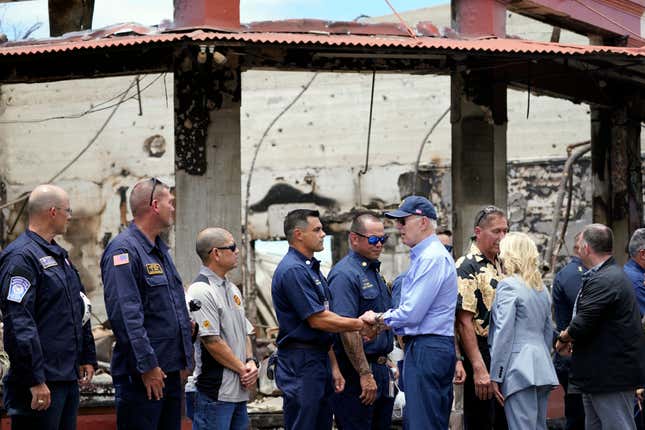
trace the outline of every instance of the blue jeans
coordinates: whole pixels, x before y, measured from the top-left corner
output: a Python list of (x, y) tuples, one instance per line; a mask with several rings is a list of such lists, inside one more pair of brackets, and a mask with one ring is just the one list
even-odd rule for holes
[(12, 430), (30, 430), (34, 429), (43, 430), (75, 430), (79, 401), (79, 389), (77, 380), (67, 382), (46, 382), (51, 394), (51, 406), (46, 410), (41, 412), (33, 411), (30, 406), (22, 406), (14, 407), (12, 402), (10, 401), (11, 406), (7, 406), (7, 411), (11, 418), (11, 426)]
[(195, 401), (196, 395), (196, 391), (186, 391), (185, 394), (185, 405), (186, 417), (193, 421), (194, 417)]
[(183, 393), (179, 372), (167, 372), (167, 377), (164, 381), (163, 398), (159, 400), (148, 400), (146, 390), (140, 375), (133, 376), (117, 375), (112, 378), (115, 389), (115, 401), (117, 420), (117, 430), (179, 430), (181, 426), (181, 401)]
[(247, 411), (246, 401), (240, 402), (215, 401), (206, 395), (196, 391), (195, 406), (193, 422), (193, 430), (247, 430), (249, 427), (249, 419)]
[(455, 366), (455, 357), (454, 340), (453, 336), (424, 335), (413, 337), (405, 346), (404, 372), (403, 377), (405, 385), (406, 402), (405, 423), (407, 429), (444, 430), (448, 428), (453, 396), (453, 381)]

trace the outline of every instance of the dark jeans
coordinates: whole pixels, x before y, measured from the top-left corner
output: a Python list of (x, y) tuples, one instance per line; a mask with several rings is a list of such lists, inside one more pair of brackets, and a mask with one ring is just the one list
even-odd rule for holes
[(405, 411), (405, 428), (409, 430), (444, 430), (448, 428), (453, 396), (453, 381), (456, 360), (455, 355), (454, 340), (453, 336), (423, 335), (414, 337), (405, 344), (404, 372), (403, 376), (405, 383), (406, 404)]
[[(480, 400), (476, 395), (475, 391), (472, 366), (467, 358), (463, 362), (467, 375), (464, 385), (464, 425), (466, 430), (507, 430), (508, 427), (504, 410), (497, 402), (494, 398), (487, 400)], [(487, 338), (478, 337), (478, 346), (487, 369), (490, 369), (490, 355), (487, 343)]]
[(11, 417), (11, 430), (75, 430), (79, 401), (79, 387), (77, 381), (69, 381), (67, 382), (46, 382), (51, 394), (51, 405), (47, 410), (40, 412), (32, 411), (28, 405), (26, 409), (22, 407), (17, 408), (9, 407), (7, 412)]
[(113, 377), (118, 430), (179, 430), (181, 425), (181, 409), (182, 387), (179, 372), (169, 372), (164, 382), (163, 398), (159, 400), (148, 400), (145, 387), (139, 375), (127, 376), (118, 375)]
[(193, 426), (193, 430), (247, 430), (249, 427), (249, 420), (246, 401), (238, 402), (215, 401), (198, 391), (196, 394)]
[(565, 394), (564, 398), (566, 423), (565, 430), (585, 430), (585, 419), (584, 408), (581, 393), (573, 394), (568, 393), (569, 383), (569, 368), (564, 366), (558, 368), (556, 366), (556, 372), (558, 379), (564, 390)]

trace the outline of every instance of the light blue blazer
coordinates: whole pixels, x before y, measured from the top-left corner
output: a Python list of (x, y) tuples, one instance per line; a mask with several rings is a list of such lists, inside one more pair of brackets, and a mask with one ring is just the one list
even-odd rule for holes
[(504, 278), (497, 286), (495, 296), (491, 310), (491, 318), (488, 341), (491, 354), (490, 379), (499, 383), (502, 393), (505, 397), (531, 386), (558, 386), (558, 381), (550, 354), (553, 337), (553, 330), (551, 316), (551, 298), (545, 287), (540, 292), (528, 287), (522, 279), (516, 276)]

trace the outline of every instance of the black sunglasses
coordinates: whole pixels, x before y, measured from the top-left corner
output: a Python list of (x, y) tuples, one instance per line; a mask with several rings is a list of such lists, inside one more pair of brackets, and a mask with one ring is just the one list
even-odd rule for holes
[(409, 216), (398, 218), (395, 219), (395, 220), (398, 224), (402, 225), (402, 226), (406, 224), (406, 218), (407, 218), (414, 215), (407, 215)]
[(214, 247), (207, 253), (210, 254), (213, 250), (214, 249), (225, 250), (227, 249), (233, 252), (235, 252), (237, 248), (237, 246), (235, 242), (231, 245), (222, 247)]
[(479, 211), (475, 219), (475, 223), (474, 225), (475, 227), (479, 226), (484, 219), (489, 215), (495, 213), (503, 214), (502, 210), (495, 206), (491, 205), (484, 208)]
[(366, 238), (369, 244), (372, 245), (376, 245), (379, 241), (381, 244), (385, 244), (389, 237), (388, 235), (380, 236), (373, 235), (369, 236), (353, 231), (351, 232), (359, 236)]
[(152, 206), (153, 199), (156, 186), (162, 182), (154, 176), (151, 180), (153, 185), (152, 188), (152, 190), (150, 196), (149, 206)]

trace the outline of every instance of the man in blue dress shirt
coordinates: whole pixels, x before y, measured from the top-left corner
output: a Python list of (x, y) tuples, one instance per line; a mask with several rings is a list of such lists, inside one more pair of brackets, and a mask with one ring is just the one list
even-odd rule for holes
[[(388, 362), (387, 355), (393, 350), (393, 335), (391, 331), (383, 331), (374, 340), (364, 343), (357, 331), (342, 333), (335, 343), (335, 351), (340, 369), (346, 381), (345, 390), (332, 396), (332, 407), (339, 429), (346, 430), (389, 430), (390, 426), (394, 402), (394, 393), (389, 390), (390, 382), (394, 377), (389, 366), (397, 367)], [(388, 237), (384, 232), (384, 223), (372, 214), (363, 213), (355, 216), (350, 228), (349, 239), (351, 251), (332, 268), (329, 277), (329, 286), (332, 297), (332, 307), (339, 315), (352, 318), (358, 317), (368, 310), (384, 312), (393, 306), (390, 292), (380, 271), (379, 256)]]
[(386, 213), (387, 217), (395, 219), (403, 242), (411, 248), (410, 265), (402, 281), (400, 305), (381, 314), (368, 311), (361, 317), (368, 323), (384, 324), (398, 335), (402, 335), (405, 343), (405, 355), (403, 375), (406, 395), (407, 422), (410, 429), (439, 429), (444, 430), (448, 427), (453, 395), (452, 383), (455, 367), (454, 325), (457, 296), (457, 277), (453, 258), (435, 235), (437, 215), (435, 208), (428, 199), (418, 196), (410, 196), (403, 201), (399, 209)]
[(317, 210), (297, 209), (288, 213), (284, 222), (284, 232), (291, 248), (277, 267), (272, 280), (272, 298), (279, 325), (279, 332), (277, 340), (278, 354), (276, 369), (276, 382), (283, 395), (284, 426), (286, 430), (330, 430), (332, 425), (330, 397), (334, 391), (340, 392), (344, 389), (345, 381), (339, 369), (332, 349), (333, 333), (360, 330), (362, 335), (374, 336), (374, 332), (361, 319), (341, 317), (330, 310), (331, 295), (325, 278), (320, 270), (320, 262), (313, 257), (314, 252), (322, 251), (325, 234)]
[(630, 258), (624, 267), (624, 271), (627, 276), (633, 285), (639, 308), (641, 317), (645, 315), (645, 228), (641, 228), (634, 231), (628, 246)]
[(111, 365), (111, 370), (115, 391), (115, 401), (118, 429), (159, 430), (179, 430), (181, 423), (182, 382), (179, 372), (192, 367), (191, 327), (182, 282), (169, 253), (169, 248), (158, 235), (171, 226), (174, 220), (174, 199), (168, 186), (153, 178), (138, 182), (132, 189), (129, 201), (134, 221), (108, 244), (101, 259), (101, 268), (107, 314), (112, 326), (116, 340)]

